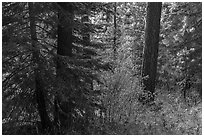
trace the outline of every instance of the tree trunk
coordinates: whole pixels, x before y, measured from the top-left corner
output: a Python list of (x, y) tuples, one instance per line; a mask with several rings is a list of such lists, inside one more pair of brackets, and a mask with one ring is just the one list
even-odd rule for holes
[[(83, 22), (85, 26), (82, 30), (82, 33), (83, 43), (85, 43), (84, 47), (89, 47), (90, 43), (90, 36), (88, 28), (88, 25), (86, 25), (89, 21), (89, 17), (87, 14), (83, 16), (81, 20), (82, 24)], [(88, 51), (86, 52), (82, 53), (86, 55), (86, 57), (84, 58), (91, 59), (91, 57), (92, 53)], [(89, 85), (89, 87), (88, 88), (92, 90), (93, 90), (93, 81), (91, 80), (87, 80), (87, 82)]]
[[(73, 36), (72, 38), (73, 24), (73, 17), (74, 19), (73, 12), (73, 8), (72, 3), (68, 3), (61, 2), (57, 3), (59, 7), (58, 16), (59, 23), (58, 26), (58, 39), (57, 54), (61, 56), (73, 57), (72, 50), (73, 46), (72, 42)], [(54, 122), (57, 129), (60, 133), (62, 127), (65, 128), (70, 128), (71, 126), (71, 117), (65, 117), (65, 115), (67, 116), (72, 114), (69, 111), (67, 114), (65, 109), (64, 111), (62, 104), (67, 103), (67, 107), (71, 108), (73, 107), (68, 104), (70, 104), (69, 102), (65, 102), (62, 100), (61, 99), (60, 93), (56, 93), (54, 101)], [(62, 79), (63, 75), (66, 75), (61, 73), (64, 72), (64, 67), (66, 66), (62, 65), (61, 60), (59, 57), (57, 60), (57, 66), (56, 70), (57, 76), (56, 76), (58, 83), (59, 81), (58, 80)], [(56, 84), (58, 85), (58, 89), (60, 89), (60, 84)]]
[(150, 92), (152, 97), (151, 99), (155, 99), (154, 98), (153, 94), (155, 90), (155, 82), (157, 70), (157, 65), (158, 51), (159, 41), (160, 25), (161, 11), (162, 3), (160, 2), (149, 2), (147, 6), (146, 26), (145, 31), (145, 44), (143, 56), (143, 62), (142, 73), (144, 90)]
[(117, 58), (117, 35), (116, 37), (117, 33), (116, 34), (117, 30), (116, 32), (117, 27), (116, 20), (117, 22), (116, 18), (117, 14), (117, 4), (115, 1), (114, 6), (114, 39), (113, 52), (113, 56), (115, 61)]
[(72, 55), (72, 46), (73, 48), (72, 40), (73, 22), (73, 8), (71, 3), (69, 3), (59, 2), (58, 4), (60, 8), (58, 15), (59, 22), (58, 27), (58, 40), (57, 53), (58, 55), (67, 56), (71, 57)]
[[(189, 55), (188, 53), (190, 49), (189, 50), (189, 45), (187, 44), (185, 44), (185, 49), (184, 47), (185, 52), (184, 57), (184, 71), (183, 69), (184, 77), (184, 81), (183, 85), (184, 84), (182, 88), (183, 92), (184, 101), (186, 102), (187, 100), (186, 101), (187, 97), (186, 99), (187, 95), (187, 90), (189, 90), (191, 85), (189, 84), (191, 83), (189, 69)], [(188, 23), (189, 17), (187, 16), (185, 16), (185, 20), (184, 31), (184, 41), (188, 41), (189, 38), (190, 40), (190, 36), (186, 29), (187, 29), (188, 25), (189, 25)]]
[(39, 54), (40, 54), (38, 49), (37, 48), (37, 36), (36, 32), (35, 17), (35, 12), (34, 5), (31, 1), (29, 4), (28, 2), (29, 10), (30, 28), (31, 42), (34, 49), (33, 52), (33, 61), (37, 66), (38, 67), (34, 70), (35, 80), (35, 90), (37, 105), (37, 107), (41, 121), (42, 131), (44, 133), (50, 128), (51, 122), (49, 118), (48, 114), (46, 110), (46, 103), (45, 99), (42, 75), (40, 74), (43, 67), (41, 62), (38, 61), (40, 61)]

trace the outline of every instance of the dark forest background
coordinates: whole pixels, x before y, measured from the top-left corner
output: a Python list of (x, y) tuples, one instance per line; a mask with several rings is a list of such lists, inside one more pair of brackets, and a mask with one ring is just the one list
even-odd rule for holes
[(2, 2), (2, 134), (18, 135), (23, 134), (65, 134), (84, 135), (88, 134), (101, 135), (167, 135), (202, 134), (202, 2), (176, 2), (172, 3), (148, 2), (111, 2), (85, 2), (45, 3), (31, 2), (27, 3), (17, 2)]

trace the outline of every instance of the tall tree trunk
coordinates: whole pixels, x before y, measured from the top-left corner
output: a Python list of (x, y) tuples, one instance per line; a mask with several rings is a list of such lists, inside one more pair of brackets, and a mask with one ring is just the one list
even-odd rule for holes
[(161, 13), (162, 3), (160, 2), (149, 2), (147, 6), (147, 10), (145, 34), (145, 44), (143, 56), (143, 62), (142, 73), (144, 89), (145, 91), (149, 91), (151, 94), (151, 100), (154, 99), (153, 92), (154, 94), (155, 88), (155, 82), (157, 70), (157, 66), (158, 50), (159, 42), (160, 24)]
[(117, 4), (115, 1), (114, 6), (114, 37), (113, 42), (114, 40), (113, 49), (113, 55), (115, 61), (117, 58), (117, 25), (116, 20), (117, 22), (116, 18), (117, 14)]
[[(183, 95), (185, 103), (187, 100), (186, 101), (187, 97), (186, 99), (187, 95), (187, 90), (191, 89), (190, 88), (190, 85), (191, 81), (190, 81), (189, 66), (189, 55), (188, 53), (190, 49), (189, 50), (189, 45), (187, 44), (185, 44), (185, 48), (184, 61), (184, 71), (183, 69), (184, 77), (184, 81), (183, 85), (184, 84), (182, 89), (183, 91)], [(188, 25), (189, 19), (189, 17), (187, 16), (185, 16), (184, 32), (184, 41), (188, 41), (189, 38), (190, 40), (190, 36), (187, 30), (189, 23)]]
[[(57, 3), (59, 7), (58, 16), (59, 21), (58, 28), (58, 39), (57, 54), (61, 56), (65, 56), (72, 57), (72, 46), (73, 48), (72, 42), (73, 36), (72, 38), (73, 24), (73, 8), (72, 3), (68, 3), (61, 2)], [(55, 106), (54, 113), (54, 121), (58, 131), (60, 131), (60, 128), (63, 127), (69, 128), (71, 124), (71, 117), (69, 117), (67, 116), (72, 114), (66, 114), (66, 110), (63, 110), (63, 108), (62, 104), (67, 102), (65, 102), (64, 102), (60, 99), (62, 98), (59, 93), (56, 93), (54, 101), (54, 108)], [(57, 66), (56, 70), (57, 76), (57, 80), (62, 78), (64, 74), (61, 73), (64, 72), (65, 66), (59, 61), (61, 61), (59, 57), (57, 60)], [(70, 104), (68, 101), (67, 103), (67, 107), (71, 108), (73, 107), (68, 104)], [(58, 84), (58, 88), (60, 89), (60, 84)]]
[(38, 67), (34, 70), (35, 80), (36, 89), (35, 89), (37, 105), (38, 110), (41, 121), (42, 128), (42, 132), (46, 132), (50, 126), (51, 125), (51, 121), (50, 120), (47, 112), (46, 109), (45, 97), (43, 81), (42, 77), (41, 72), (43, 68), (42, 63), (40, 61), (39, 54), (40, 54), (38, 49), (37, 48), (37, 36), (36, 32), (35, 17), (35, 12), (34, 5), (31, 1), (29, 4), (28, 2), (29, 10), (30, 28), (31, 42), (34, 49), (33, 52), (33, 61), (37, 66)]
[[(84, 25), (85, 26), (82, 30), (82, 33), (83, 43), (85, 43), (84, 47), (89, 47), (91, 43), (90, 42), (90, 31), (88, 27), (88, 24), (86, 24), (90, 22), (89, 20), (89, 16), (87, 12), (82, 18), (81, 21)], [(89, 109), (88, 111), (86, 107), (85, 110), (85, 122), (88, 127), (89, 121), (90, 120), (88, 120), (91, 115), (89, 112)], [(88, 84), (88, 90), (93, 90), (93, 80), (91, 79), (87, 79), (86, 83)], [(94, 53), (88, 51), (83, 54), (85, 54), (88, 56), (84, 58), (91, 59), (92, 59), (92, 56), (90, 56)], [(87, 131), (86, 130), (85, 128), (87, 127), (82, 127), (84, 128), (83, 131)]]

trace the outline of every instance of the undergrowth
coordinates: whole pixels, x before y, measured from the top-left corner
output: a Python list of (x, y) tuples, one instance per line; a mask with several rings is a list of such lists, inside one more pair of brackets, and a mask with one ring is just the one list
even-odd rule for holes
[(104, 105), (107, 107), (106, 115), (104, 122), (98, 125), (98, 127), (107, 127), (100, 130), (107, 134), (114, 134), (137, 135), (202, 135), (202, 105), (201, 101), (196, 104), (190, 104), (185, 101), (184, 100), (180, 91), (178, 87), (173, 87), (171, 91), (166, 90), (161, 88), (156, 89), (156, 97), (154, 103), (150, 104), (143, 104), (138, 101), (138, 95), (142, 92), (142, 88), (139, 85), (139, 78), (132, 78), (130, 73), (125, 73), (122, 71), (116, 73), (110, 77), (106, 74), (105, 80), (107, 81), (106, 88), (107, 93), (104, 97), (104, 102), (109, 102)]

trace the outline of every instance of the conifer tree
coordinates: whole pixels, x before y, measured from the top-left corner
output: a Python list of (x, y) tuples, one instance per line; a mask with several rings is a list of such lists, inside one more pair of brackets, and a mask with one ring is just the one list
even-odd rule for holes
[(149, 91), (152, 97), (149, 98), (153, 99), (155, 97), (153, 97), (155, 89), (155, 83), (157, 71), (157, 63), (158, 53), (159, 41), (160, 25), (161, 11), (162, 3), (158, 3), (158, 2), (153, 3), (149, 2), (147, 6), (147, 10), (145, 34), (145, 45), (144, 49), (142, 74), (143, 78), (144, 90)]

